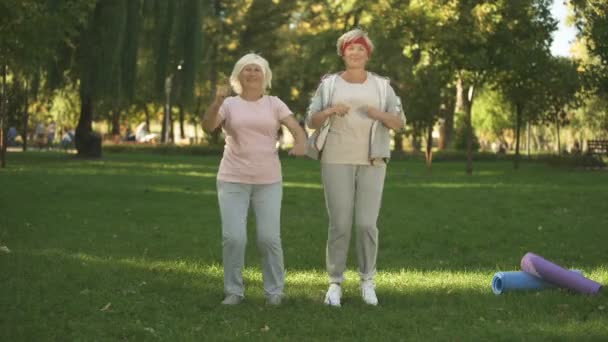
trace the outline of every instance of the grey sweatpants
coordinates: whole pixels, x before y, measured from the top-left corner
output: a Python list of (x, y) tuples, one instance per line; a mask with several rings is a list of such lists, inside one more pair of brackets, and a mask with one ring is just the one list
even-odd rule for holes
[(378, 247), (378, 238), (377, 219), (379, 214), (386, 170), (386, 165), (353, 165), (322, 163), (322, 174), (327, 210), (329, 218), (329, 227), (326, 254), (326, 264), (330, 282), (335, 283), (341, 283), (344, 279), (344, 274), (353, 222), (356, 229), (356, 250), (361, 280), (367, 280), (372, 279), (375, 273)]
[(242, 272), (244, 266), (245, 252), (247, 240), (247, 217), (250, 204), (252, 205), (256, 218), (257, 245), (262, 258), (263, 285), (266, 296), (273, 295), (282, 295), (284, 286), (284, 266), (280, 232), (280, 218), (282, 194), (282, 183), (264, 184), (249, 184), (218, 181), (217, 186), (222, 225), (224, 279), (224, 290), (226, 295), (233, 295), (244, 296), (244, 288)]

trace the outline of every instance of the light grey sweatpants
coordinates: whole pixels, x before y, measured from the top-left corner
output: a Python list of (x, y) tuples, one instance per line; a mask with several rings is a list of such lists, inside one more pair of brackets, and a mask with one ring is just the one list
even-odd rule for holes
[(378, 165), (356, 165), (321, 163), (323, 181), (327, 210), (329, 218), (329, 227), (326, 254), (326, 263), (330, 283), (341, 283), (344, 279), (344, 275), (354, 217), (354, 225), (356, 229), (356, 250), (361, 280), (367, 280), (372, 279), (375, 273), (378, 247), (378, 238), (377, 219), (379, 214), (386, 170), (386, 164)]
[(247, 240), (247, 217), (250, 204), (252, 205), (256, 218), (257, 245), (262, 258), (262, 264), (264, 291), (266, 295), (282, 295), (284, 286), (284, 266), (280, 232), (280, 218), (282, 194), (282, 183), (264, 184), (249, 184), (218, 181), (217, 186), (222, 225), (224, 279), (224, 290), (226, 295), (232, 295), (244, 296), (244, 288), (242, 272), (244, 266), (245, 252)]

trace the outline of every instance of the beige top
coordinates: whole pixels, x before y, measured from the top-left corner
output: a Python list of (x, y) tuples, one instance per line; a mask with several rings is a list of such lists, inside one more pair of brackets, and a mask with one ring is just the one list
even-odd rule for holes
[(369, 76), (364, 83), (350, 83), (338, 76), (335, 85), (335, 89), (331, 105), (344, 104), (350, 108), (348, 114), (342, 117), (334, 114), (331, 118), (331, 125), (323, 151), (321, 161), (325, 163), (340, 164), (370, 165), (369, 154), (370, 132), (373, 120), (367, 116), (367, 106), (372, 106), (376, 108), (380, 107), (380, 101), (378, 97), (378, 90), (375, 84)]

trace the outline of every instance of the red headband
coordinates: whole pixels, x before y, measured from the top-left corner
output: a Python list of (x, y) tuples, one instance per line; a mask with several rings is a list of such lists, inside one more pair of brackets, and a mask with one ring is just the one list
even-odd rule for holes
[(369, 57), (370, 54), (371, 56), (371, 48), (367, 42), (364, 38), (360, 36), (360, 37), (357, 38), (346, 42), (342, 45), (341, 50), (341, 54), (344, 55), (344, 52), (349, 45), (356, 44), (360, 44), (364, 46), (367, 51)]

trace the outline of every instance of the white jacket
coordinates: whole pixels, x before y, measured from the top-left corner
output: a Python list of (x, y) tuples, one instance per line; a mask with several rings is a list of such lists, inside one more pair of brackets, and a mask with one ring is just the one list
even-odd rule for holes
[[(368, 79), (375, 81), (380, 101), (380, 109), (384, 111), (395, 115), (400, 116), (405, 126), (405, 118), (400, 98), (395, 93), (391, 86), (388, 78), (380, 76), (368, 71)], [(383, 125), (380, 121), (374, 120), (371, 127), (369, 137), (369, 147), (368, 154), (370, 161), (379, 158), (383, 158), (386, 162), (390, 157), (390, 138), (389, 129)], [(340, 73), (328, 75), (324, 77), (311, 100), (310, 104), (307, 111), (306, 124), (310, 129), (310, 122), (312, 115), (321, 111), (329, 107), (332, 102), (332, 98), (335, 88), (335, 82)], [(313, 159), (319, 159), (323, 150), (331, 124), (331, 120), (327, 119), (320, 128), (315, 131), (308, 140), (307, 145), (307, 155)]]

